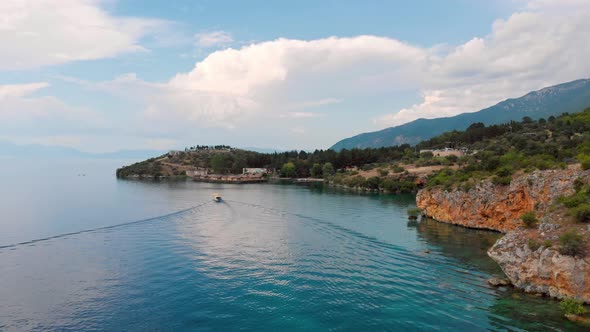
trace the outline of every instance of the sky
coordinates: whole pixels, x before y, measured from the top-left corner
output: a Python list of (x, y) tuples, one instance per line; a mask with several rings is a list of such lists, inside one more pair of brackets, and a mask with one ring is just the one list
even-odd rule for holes
[(437, 118), (475, 111), (549, 85), (590, 77), (590, 44), (586, 35), (590, 28), (590, 0), (515, 0), (315, 1), (83, 0), (1, 0), (0, 11), (0, 141), (21, 144), (36, 144), (69, 147), (90, 153), (140, 149), (180, 149), (187, 146), (224, 144), (233, 146), (278, 149), (325, 149), (344, 138), (405, 123), (420, 118)]

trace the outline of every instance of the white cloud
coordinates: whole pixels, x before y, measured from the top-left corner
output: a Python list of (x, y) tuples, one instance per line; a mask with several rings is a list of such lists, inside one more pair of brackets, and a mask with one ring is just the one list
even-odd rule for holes
[[(191, 71), (179, 73), (166, 82), (154, 83), (143, 81), (134, 74), (123, 75), (111, 81), (95, 83), (69, 78), (64, 79), (91, 89), (101, 89), (132, 103), (142, 110), (133, 119), (133, 129), (145, 137), (155, 137), (153, 143), (142, 140), (141, 144), (168, 146), (212, 132), (218, 127), (230, 134), (258, 136), (261, 127), (273, 131), (284, 140), (275, 144), (291, 144), (288, 135), (298, 135), (296, 144), (303, 146), (327, 145), (341, 137), (328, 137), (332, 131), (316, 130), (318, 125), (342, 127), (334, 112), (343, 111), (359, 113), (368, 111), (367, 122), (374, 117), (374, 101), (393, 100), (403, 92), (421, 92), (421, 100), (413, 105), (391, 109), (391, 113), (373, 119), (376, 127), (397, 125), (419, 118), (432, 118), (476, 111), (509, 97), (514, 97), (545, 86), (590, 76), (590, 44), (584, 42), (590, 27), (590, 3), (586, 1), (533, 0), (508, 18), (494, 22), (488, 35), (475, 37), (460, 45), (434, 45), (428, 49), (390, 38), (364, 35), (353, 37), (331, 37), (313, 40), (278, 39), (215, 51), (196, 63)], [(96, 8), (93, 2), (66, 1), (83, 20), (74, 20), (74, 30), (86, 31), (80, 22), (98, 22), (97, 34), (107, 33), (96, 41), (89, 40), (88, 45), (65, 33), (74, 42), (72, 46), (60, 40), (46, 45), (37, 52), (25, 53), (25, 47), (6, 53), (0, 52), (0, 69), (5, 68), (7, 58), (23, 59), (28, 67), (58, 62), (51, 55), (57, 53), (69, 55), (70, 60), (109, 56), (140, 49), (138, 39), (157, 22), (127, 18), (115, 18)], [(45, 83), (34, 83), (29, 85), (0, 86), (0, 117), (18, 114), (15, 109), (26, 110), (18, 116), (32, 116), (35, 112), (73, 119), (87, 111), (67, 105), (52, 97), (31, 97), (32, 93), (43, 87)], [(18, 26), (24, 40), (45, 33), (37, 21), (55, 23), (48, 33), (47, 41), (54, 40), (63, 22), (55, 22), (55, 16), (72, 17), (50, 8), (47, 13), (34, 13), (35, 21), (29, 32), (24, 24), (32, 13), (9, 9), (10, 15), (0, 14), (0, 42), (5, 38), (7, 29)], [(230, 34), (219, 31), (197, 35), (197, 42), (203, 47), (225, 45), (234, 41)], [(31, 3), (31, 7), (37, 10), (48, 4), (50, 0)], [(19, 2), (0, 2), (0, 9), (6, 9), (6, 3), (19, 7)], [(360, 122), (349, 125), (353, 131), (364, 124)], [(101, 38), (112, 34), (115, 43)], [(326, 121), (322, 124), (317, 118), (323, 114)]]
[(22, 97), (33, 93), (41, 89), (49, 86), (48, 82), (39, 82), (35, 83), (22, 84), (4, 85), (0, 85), (0, 101), (4, 99), (16, 97)]
[(196, 34), (195, 37), (198, 46), (206, 48), (217, 46), (222, 46), (226, 45), (231, 44), (234, 40), (231, 34), (227, 32), (223, 31), (213, 31), (209, 32), (204, 32)]
[(97, 1), (87, 0), (1, 0), (0, 5), (0, 43), (2, 47), (0, 54), (0, 70), (11, 70), (26, 69), (80, 60), (89, 60), (113, 57), (124, 53), (145, 51), (138, 41), (151, 30), (163, 25), (163, 21), (128, 17), (117, 17), (110, 15), (98, 7)]
[(419, 118), (434, 118), (444, 116), (450, 116), (465, 112), (474, 112), (508, 98), (517, 97), (526, 93), (543, 87), (590, 76), (590, 62), (584, 60), (590, 57), (590, 44), (582, 42), (590, 29), (590, 2), (574, 0), (563, 1), (549, 0), (537, 0), (529, 2), (527, 11), (515, 13), (505, 20), (497, 20), (493, 25), (491, 33), (483, 38), (474, 38), (466, 43), (458, 46), (445, 55), (429, 58), (422, 80), (423, 102), (403, 109), (396, 113), (386, 115), (375, 120), (383, 127), (397, 125)]
[(321, 116), (322, 114), (310, 112), (287, 112), (278, 116), (281, 118), (289, 118), (296, 119), (313, 118)]
[(5, 134), (9, 132), (19, 135), (23, 132), (40, 132), (51, 133), (55, 135), (60, 135), (65, 131), (77, 131), (82, 132), (91, 128), (97, 128), (104, 125), (104, 120), (97, 114), (86, 108), (71, 106), (52, 96), (32, 96), (32, 94), (50, 85), (44, 82), (37, 83), (6, 85), (0, 85), (0, 130)]

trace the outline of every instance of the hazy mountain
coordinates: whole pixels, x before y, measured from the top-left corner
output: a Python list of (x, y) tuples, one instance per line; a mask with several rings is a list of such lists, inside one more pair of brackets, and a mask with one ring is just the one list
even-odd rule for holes
[(33, 144), (27, 145), (19, 145), (7, 142), (0, 141), (0, 157), (7, 158), (7, 157), (22, 158), (40, 158), (44, 159), (49, 158), (70, 158), (74, 157), (81, 158), (123, 159), (136, 159), (141, 160), (160, 155), (167, 151), (153, 150), (124, 150), (107, 153), (89, 153), (80, 151), (72, 148), (56, 146), (49, 146)]
[(385, 129), (380, 131), (365, 133), (344, 139), (333, 145), (331, 149), (338, 150), (345, 149), (390, 146), (406, 143), (415, 144), (423, 140), (431, 138), (451, 130), (465, 130), (471, 123), (482, 122), (486, 125), (504, 123), (514, 120), (520, 120), (526, 116), (536, 119), (559, 115), (565, 112), (573, 113), (581, 111), (590, 106), (590, 79), (583, 79), (544, 88), (527, 94), (519, 98), (505, 100), (491, 107), (472, 113), (465, 113), (451, 117), (432, 119), (420, 119), (398, 126)]

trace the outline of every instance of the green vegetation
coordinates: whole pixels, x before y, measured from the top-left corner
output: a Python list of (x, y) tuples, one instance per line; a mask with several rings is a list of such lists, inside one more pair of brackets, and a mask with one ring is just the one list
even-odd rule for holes
[(322, 168), (322, 173), (325, 179), (326, 178), (334, 175), (335, 171), (333, 166), (332, 163), (328, 162), (324, 164)]
[(541, 247), (541, 243), (540, 243), (535, 239), (531, 239), (533, 238), (529, 239), (528, 238), (527, 244), (530, 250), (535, 251)]
[(585, 313), (586, 313), (586, 309), (583, 304), (582, 302), (572, 298), (564, 298), (560, 303), (560, 309), (563, 310), (565, 315), (581, 315)]
[(521, 216), (521, 219), (526, 227), (529, 228), (533, 228), (538, 222), (538, 220), (534, 212), (535, 211), (528, 211)]
[(318, 163), (314, 163), (311, 169), (311, 176), (315, 178), (321, 178), (323, 174), (323, 169), (322, 165)]
[[(334, 184), (355, 188), (393, 192), (415, 192), (423, 181), (410, 174), (401, 165), (413, 164), (417, 166), (441, 166), (446, 167), (430, 176), (427, 183), (429, 187), (439, 186), (449, 190), (455, 188), (469, 192), (480, 180), (489, 179), (498, 185), (510, 185), (514, 173), (549, 169), (564, 168), (569, 163), (580, 161), (585, 168), (590, 155), (590, 108), (580, 113), (566, 114), (543, 121), (535, 121), (525, 118), (521, 121), (487, 126), (482, 123), (474, 123), (463, 131), (451, 131), (423, 142), (412, 148), (409, 144), (373, 149), (356, 149), (336, 151), (331, 150), (295, 151), (267, 154), (233, 148), (226, 146), (197, 146), (170, 153), (116, 170), (118, 177), (138, 176), (136, 177), (183, 176), (186, 169), (207, 168), (218, 174), (241, 174), (244, 167), (266, 168), (279, 171), (281, 176), (294, 178), (321, 177)], [(580, 221), (589, 221), (588, 191), (582, 183), (576, 197), (564, 198), (563, 202)], [(431, 152), (418, 153), (422, 150), (431, 150), (449, 146), (464, 148), (471, 153), (460, 157), (453, 155), (438, 158)], [(377, 168), (376, 176), (363, 176), (356, 169), (367, 171)], [(534, 181), (529, 178), (529, 185), (534, 185)]]
[(283, 177), (287, 177), (291, 178), (296, 177), (296, 167), (294, 163), (292, 162), (288, 162), (283, 165), (281, 169), (281, 176)]
[(590, 186), (586, 184), (583, 179), (576, 179), (574, 182), (575, 193), (569, 196), (564, 197), (560, 197), (559, 202), (563, 204), (568, 210), (569, 214), (573, 216), (577, 222), (590, 222)]
[(409, 219), (414, 220), (418, 219), (421, 213), (420, 209), (416, 208), (409, 208), (407, 211), (408, 217)]
[[(398, 126), (374, 132), (365, 133), (339, 141), (331, 149), (338, 150), (345, 148), (373, 148), (390, 145), (394, 142), (402, 141), (412, 144), (455, 130), (463, 130), (470, 124), (479, 122), (488, 125), (507, 123), (527, 117), (527, 123), (531, 123), (538, 119), (539, 124), (544, 125), (555, 121), (555, 116), (565, 112), (577, 112), (589, 106), (588, 97), (590, 90), (590, 81), (577, 81), (561, 84), (557, 86), (545, 88), (541, 91), (532, 92), (520, 98), (511, 99), (501, 102), (496, 105), (474, 113), (466, 113), (446, 118), (428, 119), (420, 119)], [(483, 136), (473, 138), (477, 140), (483, 140)]]
[[(537, 169), (541, 170), (565, 168), (568, 163), (581, 162), (583, 167), (590, 167), (590, 107), (579, 113), (571, 114), (565, 113), (548, 121), (531, 121), (527, 119), (517, 122), (487, 126), (482, 123), (474, 123), (464, 131), (456, 131), (448, 132), (417, 145), (418, 149), (429, 149), (446, 147), (451, 141), (456, 146), (464, 147), (477, 153), (457, 158), (456, 164), (462, 167), (455, 170), (448, 168), (440, 171), (430, 179), (428, 186), (441, 186), (447, 189), (454, 188), (462, 188), (464, 182), (491, 179), (496, 185), (509, 185), (512, 179), (512, 175), (517, 172), (530, 172)], [(585, 215), (586, 209), (581, 209), (580, 216)], [(530, 180), (529, 185), (535, 184)]]
[(566, 232), (560, 236), (559, 241), (560, 245), (559, 252), (564, 255), (569, 255), (571, 256), (580, 255), (583, 253), (584, 245), (584, 237), (580, 234), (573, 230)]

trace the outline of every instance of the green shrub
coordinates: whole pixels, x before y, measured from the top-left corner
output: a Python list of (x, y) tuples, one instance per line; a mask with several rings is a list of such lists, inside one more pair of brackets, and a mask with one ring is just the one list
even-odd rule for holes
[(548, 239), (545, 239), (543, 242), (543, 247), (548, 248), (550, 248), (552, 245), (552, 241)]
[(590, 204), (586, 203), (585, 203), (578, 206), (572, 210), (573, 214), (575, 218), (578, 222), (590, 222)]
[(583, 178), (577, 178), (574, 182), (574, 188), (576, 192), (578, 192), (582, 189), (585, 184), (585, 182)]
[(537, 240), (533, 239), (528, 239), (527, 244), (530, 250), (535, 251), (541, 247), (541, 245)]
[(383, 176), (384, 177), (388, 175), (389, 173), (389, 171), (385, 169), (380, 169), (379, 172), (380, 176)]
[(566, 298), (560, 302), (560, 309), (564, 311), (565, 315), (580, 315), (585, 314), (586, 310), (582, 302), (572, 298)]
[(581, 166), (583, 170), (587, 170), (590, 169), (590, 155), (584, 154), (580, 154), (577, 156), (577, 160), (581, 163)]
[(576, 194), (566, 197), (560, 197), (559, 200), (563, 205), (569, 208), (574, 208), (580, 205), (585, 203), (588, 199), (585, 193), (576, 193)]
[(521, 219), (526, 227), (528, 228), (532, 228), (533, 227), (537, 224), (538, 220), (535, 215), (534, 211), (528, 211), (521, 216)]
[(421, 213), (420, 209), (416, 208), (409, 208), (407, 211), (408, 216), (419, 216)]
[(559, 252), (564, 255), (568, 255), (572, 256), (579, 255), (583, 252), (583, 247), (584, 245), (583, 240), (583, 236), (575, 231), (570, 231), (563, 234), (559, 237), (559, 241), (560, 245)]
[(513, 171), (510, 167), (502, 167), (496, 171), (496, 175), (497, 175), (500, 177), (507, 177), (512, 175)]
[(404, 167), (398, 166), (397, 165), (393, 167), (392, 170), (395, 173), (400, 173), (404, 171), (406, 169), (402, 168)]
[(365, 187), (369, 189), (373, 189), (374, 190), (379, 189), (379, 187), (381, 183), (381, 178), (375, 176), (369, 178), (365, 181), (364, 186)]
[(501, 185), (506, 186), (511, 184), (512, 178), (511, 176), (494, 176), (494, 177), (491, 182), (497, 185)]
[(365, 164), (367, 165), (363, 165), (361, 168), (361, 170), (365, 171), (369, 171), (373, 169), (374, 167), (374, 166), (370, 164)]

